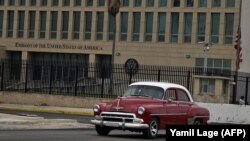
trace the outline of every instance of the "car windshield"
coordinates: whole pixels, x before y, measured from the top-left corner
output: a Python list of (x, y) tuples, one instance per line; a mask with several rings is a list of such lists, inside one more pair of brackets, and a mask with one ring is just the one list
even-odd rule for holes
[(164, 92), (164, 90), (162, 88), (154, 86), (140, 85), (135, 85), (128, 87), (124, 94), (125, 97), (132, 96), (137, 96), (150, 97), (160, 99), (162, 99)]

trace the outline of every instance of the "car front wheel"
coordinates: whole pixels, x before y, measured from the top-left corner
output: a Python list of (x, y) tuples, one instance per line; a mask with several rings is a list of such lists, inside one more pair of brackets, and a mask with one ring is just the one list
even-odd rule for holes
[(159, 124), (157, 118), (152, 118), (149, 124), (149, 128), (143, 131), (143, 135), (147, 138), (152, 139), (157, 137), (158, 132), (159, 128)]
[(110, 129), (106, 127), (107, 128), (103, 127), (102, 127), (98, 125), (95, 126), (96, 131), (99, 135), (106, 136), (109, 134), (110, 130)]

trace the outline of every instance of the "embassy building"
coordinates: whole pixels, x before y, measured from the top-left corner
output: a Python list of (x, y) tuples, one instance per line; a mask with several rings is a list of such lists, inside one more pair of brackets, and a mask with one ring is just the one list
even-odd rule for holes
[[(239, 23), (240, 9), (240, 0), (121, 0), (121, 5), (120, 10), (116, 17), (116, 34), (113, 33), (114, 22), (113, 17), (109, 15), (107, 7), (108, 3), (107, 0), (0, 0), (0, 59), (7, 59), (16, 62), (24, 60), (39, 61), (79, 61), (87, 63), (111, 63), (113, 42), (113, 37), (115, 36), (115, 43), (114, 64), (123, 64), (129, 59), (135, 60), (139, 65), (145, 65), (203, 67), (205, 62), (203, 58), (207, 58), (207, 66), (211, 68), (235, 70), (236, 51), (234, 48), (235, 38)], [(205, 43), (208, 43), (209, 49), (204, 47)]]

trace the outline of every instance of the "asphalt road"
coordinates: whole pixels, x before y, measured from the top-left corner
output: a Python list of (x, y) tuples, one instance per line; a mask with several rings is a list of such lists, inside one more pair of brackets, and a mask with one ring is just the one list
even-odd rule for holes
[[(109, 135), (107, 136), (98, 136), (94, 129), (74, 129), (72, 130), (28, 130), (0, 131), (0, 141), (144, 141), (145, 139), (140, 133), (136, 133), (127, 131), (121, 131), (119, 130), (111, 131)], [(165, 139), (164, 131), (161, 131), (161, 132), (158, 137), (159, 138), (154, 139), (154, 141), (164, 141)]]
[[(28, 130), (30, 129), (20, 130), (0, 130), (0, 141), (119, 141), (138, 141), (145, 140), (142, 135), (141, 133), (136, 133), (134, 132), (117, 130), (111, 131), (109, 135), (104, 137), (105, 136), (99, 136), (96, 132), (94, 128), (77, 128), (73, 129), (36, 129)], [(0, 110), (0, 113), (19, 115), (32, 115), (39, 116), (43, 117), (47, 119), (74, 119), (82, 123), (87, 123), (89, 124), (92, 117), (86, 116), (69, 115), (61, 114), (42, 113), (34, 112), (13, 111), (11, 110)], [(156, 140), (156, 141), (161, 140), (165, 140), (165, 131), (163, 130), (159, 132), (159, 136)]]
[[(142, 135), (141, 133), (136, 133), (134, 132), (117, 130), (111, 131), (109, 135), (104, 137), (97, 134), (94, 128), (90, 128), (88, 127), (86, 128), (64, 129), (47, 129), (17, 130), (16, 129), (10, 130), (0, 130), (0, 141), (138, 141), (145, 140)], [(43, 117), (47, 119), (74, 119), (78, 121), (78, 122), (85, 123), (89, 124), (92, 117), (88, 116), (67, 115), (63, 114), (40, 113), (36, 112), (10, 111), (12, 110), (0, 110), (0, 113), (12, 114), (17, 115), (35, 115)], [(158, 138), (154, 139), (154, 141), (158, 141), (159, 140), (164, 141), (165, 139), (165, 130), (161, 130), (159, 134)]]

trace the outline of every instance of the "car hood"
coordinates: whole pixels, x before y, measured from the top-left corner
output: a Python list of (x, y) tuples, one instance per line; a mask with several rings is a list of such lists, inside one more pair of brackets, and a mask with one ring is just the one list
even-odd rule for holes
[(112, 101), (106, 105), (105, 111), (112, 112), (132, 112), (130, 113), (136, 112), (138, 107), (142, 106), (144, 107), (148, 105), (154, 106), (153, 105), (160, 102), (160, 100), (151, 98), (137, 97), (120, 97), (122, 98), (118, 98)]

